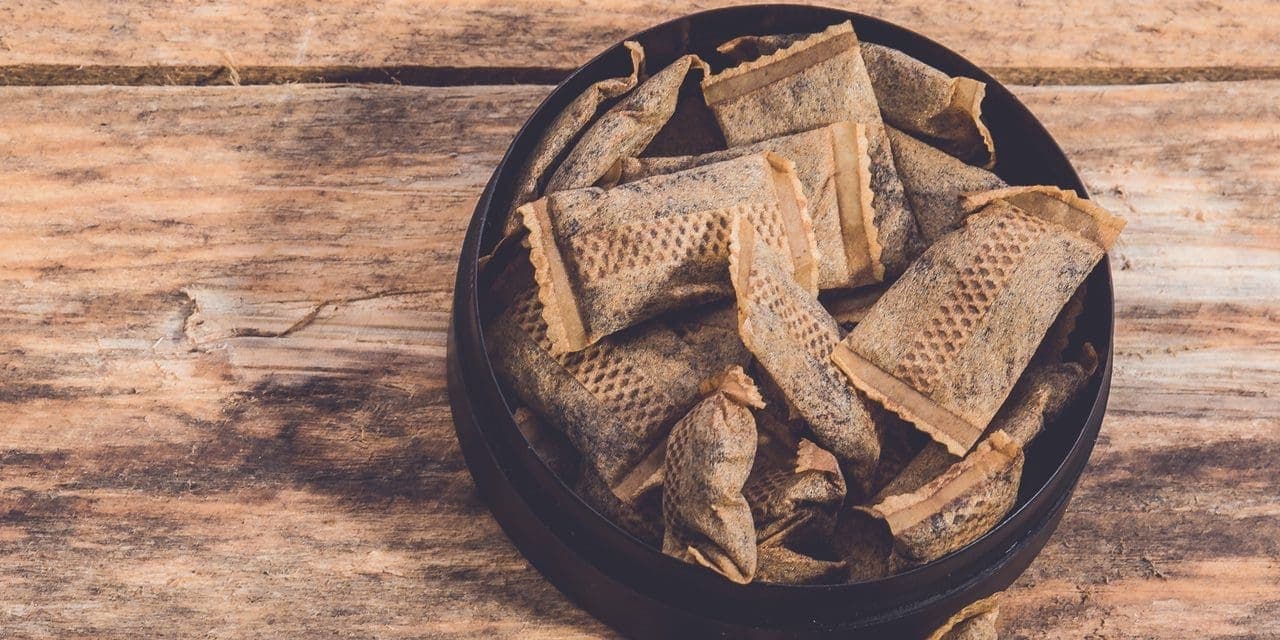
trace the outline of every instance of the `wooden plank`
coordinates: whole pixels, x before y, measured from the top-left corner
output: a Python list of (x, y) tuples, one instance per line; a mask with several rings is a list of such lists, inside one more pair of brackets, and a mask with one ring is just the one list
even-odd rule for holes
[[(8, 88), (0, 91), (0, 340), (1, 402), (8, 420), (0, 435), (0, 625), (12, 637), (122, 637), (146, 633), (180, 637), (597, 637), (611, 634), (528, 568), (477, 500), (454, 440), (443, 382), (444, 335), (456, 253), (472, 204), (515, 129), (547, 91), (545, 87), (434, 88), (282, 86), (242, 88)], [(1097, 452), (1057, 536), (1008, 597), (1001, 625), (1007, 637), (1280, 636), (1280, 508), (1275, 499), (1280, 444), (1280, 241), (1273, 214), (1280, 205), (1280, 81), (1132, 87), (1018, 89), (1071, 155), (1098, 200), (1131, 220), (1117, 249), (1117, 356), (1112, 405)]]
[(455, 441), (444, 389), (444, 335), (458, 245), (479, 189), (518, 125), (547, 89), (448, 90), (296, 86), (265, 89), (30, 89), (6, 91), (0, 117), (0, 264), (0, 355), (6, 423), (0, 437), (0, 634), (7, 637), (434, 637), (594, 635), (604, 628), (565, 602), (514, 550), (477, 500)]
[(1017, 91), (1068, 152), (1095, 198), (1130, 221), (1114, 253), (1117, 303), (1116, 358), (1110, 409), (1094, 457), (1059, 531), (1005, 601), (1003, 628), (1014, 638), (1280, 637), (1280, 510), (1274, 491), (1280, 475), (1270, 462), (1280, 450), (1280, 239), (1274, 217), (1280, 200), (1280, 107), (1272, 96), (1280, 83), (1182, 84), (1168, 87), (1038, 88)]
[[(9, 84), (115, 83), (130, 84), (264, 83), (306, 81), (397, 81), (414, 84), (467, 83), (457, 70), (470, 70), (471, 82), (549, 82), (630, 33), (694, 11), (735, 4), (736, 0), (637, 3), (614, 0), (585, 3), (569, 0), (505, 3), (474, 0), (374, 3), (346, 0), (326, 2), (210, 1), (195, 6), (150, 0), (105, 3), (76, 0), (56, 3), (17, 3), (0, 8), (0, 57), (0, 81)], [(1144, 0), (1133, 2), (1022, 0), (958, 0), (941, 8), (914, 0), (849, 0), (829, 3), (880, 17), (932, 37), (1013, 82), (1106, 83), (1187, 79), (1244, 79), (1280, 75), (1280, 5), (1267, 0), (1221, 3), (1198, 0)]]

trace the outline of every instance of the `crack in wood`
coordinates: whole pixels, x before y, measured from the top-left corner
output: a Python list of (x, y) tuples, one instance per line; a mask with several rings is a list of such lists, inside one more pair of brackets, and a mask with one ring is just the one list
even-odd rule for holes
[(0, 86), (118, 85), (127, 86), (243, 86), (247, 85), (359, 83), (416, 86), (454, 86), (531, 84), (538, 85), (557, 84), (570, 73), (571, 69), (540, 67), (444, 67), (420, 65), (380, 66), (353, 66), (191, 65), (165, 66), (29, 64), (0, 65)]
[(1190, 82), (1230, 82), (1280, 79), (1280, 66), (1204, 66), (1197, 67), (988, 67), (987, 71), (1004, 83), (1012, 85), (1131, 85), (1164, 84)]
[(308, 311), (283, 330), (273, 330), (262, 327), (248, 326), (232, 326), (210, 336), (198, 337), (198, 327), (211, 317), (223, 320), (237, 318), (236, 313), (248, 313), (247, 308), (241, 308), (242, 302), (238, 301), (227, 308), (225, 303), (210, 307), (202, 303), (202, 297), (208, 295), (193, 289), (183, 289), (182, 293), (186, 299), (180, 310), (184, 337), (193, 350), (199, 350), (208, 343), (224, 341), (228, 339), (249, 337), (260, 338), (285, 338), (312, 326), (326, 309), (336, 312), (348, 305), (360, 302), (395, 297), (427, 294), (433, 292), (425, 289), (395, 290), (324, 300), (313, 305)]
[(428, 290), (409, 290), (405, 291), (396, 291), (382, 292), (359, 296), (324, 301), (318, 304), (291, 326), (280, 332), (268, 337), (285, 337), (302, 330), (313, 324), (320, 314), (326, 307), (333, 306), (335, 310), (346, 304), (390, 297), (432, 293)]
[[(553, 67), (445, 67), (421, 65), (375, 66), (340, 65), (324, 66), (251, 65), (237, 66), (228, 62), (223, 65), (184, 65), (166, 66), (29, 64), (0, 65), (0, 86), (120, 85), (125, 86), (233, 86), (287, 84), (387, 84), (411, 86), (477, 86), (522, 84), (545, 85), (559, 84), (574, 69)], [(1189, 82), (1220, 82), (1280, 79), (1280, 66), (1125, 67), (988, 67), (988, 71), (1007, 85), (1132, 85)]]

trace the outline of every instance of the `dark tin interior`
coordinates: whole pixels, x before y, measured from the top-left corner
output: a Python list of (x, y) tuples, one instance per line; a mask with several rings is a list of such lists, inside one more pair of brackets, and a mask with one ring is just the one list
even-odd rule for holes
[[(453, 415), (463, 452), (481, 495), (509, 537), (537, 569), (578, 604), (627, 635), (646, 638), (719, 636), (740, 638), (825, 637), (921, 638), (965, 605), (1008, 587), (1037, 555), (1057, 525), (1096, 440), (1106, 406), (1112, 366), (1113, 299), (1110, 266), (1106, 257), (1088, 278), (1085, 311), (1072, 342), (1091, 341), (1100, 355), (1100, 372), (1075, 403), (1028, 448), (1021, 492), (1013, 512), (984, 537), (948, 556), (905, 573), (876, 581), (835, 586), (737, 585), (707, 571), (673, 559), (634, 539), (582, 503), (541, 461), (520, 434), (487, 357), (483, 339), (480, 292), (487, 291), (476, 261), (497, 245), (518, 170), (539, 135), (562, 108), (593, 81), (629, 73), (629, 58), (619, 43), (574, 72), (549, 95), (521, 129), (487, 185), (466, 234), (459, 264), (448, 342), (448, 382)], [(846, 11), (798, 5), (761, 5), (720, 9), (690, 15), (630, 36), (645, 45), (650, 70), (658, 70), (684, 53), (697, 53), (719, 70), (727, 62), (713, 50), (718, 43), (740, 35), (815, 31), (851, 19), (860, 39), (896, 48), (952, 75), (964, 75), (988, 83), (983, 115), (996, 141), (999, 161), (995, 171), (1011, 184), (1048, 184), (1086, 192), (1063, 152), (1032, 114), (993, 78), (958, 55), (924, 37), (882, 21)]]

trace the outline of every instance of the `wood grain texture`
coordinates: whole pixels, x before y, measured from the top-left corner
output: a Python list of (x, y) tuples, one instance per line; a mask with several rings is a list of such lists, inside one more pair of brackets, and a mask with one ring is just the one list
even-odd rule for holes
[[(460, 68), (478, 70), (486, 81), (548, 82), (546, 75), (566, 72), (632, 32), (695, 11), (736, 4), (734, 0), (648, 2), (553, 0), (513, 3), (466, 0), (370, 3), (350, 0), (293, 2), (205, 0), (194, 4), (141, 0), (105, 3), (85, 0), (10, 4), (0, 7), (0, 81), (9, 84), (109, 83), (146, 84), (248, 83), (331, 80), (438, 82)], [(881, 17), (934, 38), (1009, 81), (1108, 83), (1181, 79), (1236, 79), (1280, 75), (1280, 4), (1268, 1), (1145, 0), (1130, 2), (1019, 0), (950, 2), (944, 12), (912, 0), (832, 0), (829, 4)]]
[[(208, 637), (602, 637), (611, 632), (566, 600), (523, 561), (479, 503), (454, 440), (443, 380), (444, 335), (456, 254), (472, 205), (515, 129), (549, 89), (542, 87), (447, 88), (282, 86), (238, 88), (5, 88), (0, 96), (0, 403), (8, 419), (0, 434), (0, 635), (19, 638)], [(1012, 638), (1280, 637), (1280, 466), (1280, 227), (1280, 81), (1095, 88), (1020, 88), (1018, 93), (1057, 136), (1099, 201), (1131, 221), (1116, 250), (1117, 352), (1111, 406), (1093, 461), (1057, 535), (1007, 598), (999, 625)]]
[(583, 637), (603, 631), (587, 614), (572, 608), (524, 563), (477, 501), (454, 438), (444, 387), (444, 334), (458, 244), (481, 184), (543, 88), (514, 91), (304, 87), (266, 89), (18, 89), (6, 91), (0, 117), (0, 253), (0, 356), (6, 424), (0, 436), (0, 637), (475, 637), (560, 637), (567, 627)]
[(1015, 638), (1280, 638), (1280, 470), (1272, 463), (1280, 449), (1280, 230), (1276, 226), (1280, 192), (1280, 82), (1106, 88), (1036, 88), (1017, 91), (1065, 148), (1095, 199), (1130, 221), (1113, 254), (1117, 305), (1115, 370), (1109, 411), (1094, 456), (1058, 533), (1011, 593), (1002, 610), (1002, 627)]

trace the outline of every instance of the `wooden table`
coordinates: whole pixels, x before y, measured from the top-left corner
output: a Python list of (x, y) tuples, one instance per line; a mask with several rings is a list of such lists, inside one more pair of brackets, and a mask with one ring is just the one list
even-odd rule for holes
[[(242, 637), (601, 637), (611, 632), (565, 599), (526, 564), (479, 503), (454, 439), (444, 384), (445, 327), (459, 242), (480, 190), (519, 124), (565, 72), (631, 31), (717, 2), (385, 2), (80, 2), (0, 4), (0, 157), (0, 636), (9, 638)], [(1280, 4), (1263, 0), (1219, 4), (1195, 0), (955, 2), (843, 2), (931, 36), (1002, 76), (1062, 143), (1098, 201), (1130, 220), (1114, 256), (1118, 315), (1112, 404), (1093, 460), (1057, 535), (1004, 601), (1001, 628), (1011, 638), (1280, 637), (1280, 66)]]

